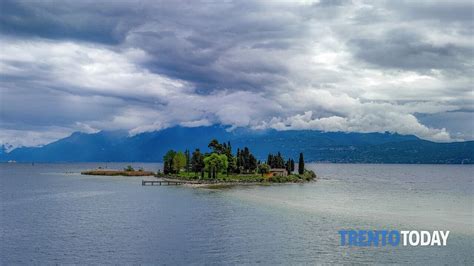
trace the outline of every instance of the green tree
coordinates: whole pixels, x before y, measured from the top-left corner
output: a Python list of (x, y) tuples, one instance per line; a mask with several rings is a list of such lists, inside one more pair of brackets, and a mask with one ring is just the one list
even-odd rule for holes
[(257, 159), (251, 154), (249, 154), (248, 162), (248, 166), (247, 171), (251, 173), (255, 173), (256, 170), (258, 165), (257, 164)]
[(253, 154), (251, 154), (250, 149), (249, 151), (248, 147), (244, 147), (243, 151), (239, 149), (238, 148), (235, 163), (235, 168), (234, 172), (239, 173), (254, 173), (257, 168), (258, 164), (257, 160)]
[(233, 173), (238, 173), (238, 169), (239, 170), (237, 166), (237, 158), (236, 156), (232, 156), (232, 157), (228, 159), (229, 167), (228, 166), (229, 171), (228, 169), (228, 174)]
[(286, 168), (286, 166), (285, 161), (280, 152), (279, 151), (276, 155), (270, 154), (268, 155), (267, 160), (267, 164), (272, 168)]
[(285, 164), (284, 159), (281, 154), (282, 153), (278, 152), (276, 158), (277, 158), (276, 163), (276, 168), (285, 168)]
[(208, 145), (209, 148), (212, 149), (212, 152), (215, 153), (221, 154), (225, 152), (224, 146), (217, 141), (219, 140), (213, 139)]
[(186, 157), (182, 152), (177, 152), (173, 158), (173, 169), (175, 173), (179, 173), (181, 169), (185, 167), (187, 162), (186, 161)]
[(272, 154), (268, 154), (267, 160), (266, 164), (270, 166), (270, 168), (273, 164), (273, 156)]
[(199, 149), (197, 149), (193, 152), (191, 162), (192, 171), (196, 173), (196, 175), (204, 169), (204, 162), (203, 160), (204, 158)]
[(163, 160), (163, 173), (165, 174), (169, 174), (174, 173), (174, 164), (173, 159), (176, 153), (174, 150), (170, 150), (164, 155)]
[(223, 146), (224, 148), (224, 153), (227, 157), (228, 161), (227, 174), (228, 176), (231, 172), (235, 172), (236, 166), (236, 162), (235, 158), (232, 153), (232, 147), (230, 141), (228, 141), (227, 144), (225, 142)]
[(304, 174), (305, 167), (304, 166), (304, 160), (303, 153), (300, 153), (299, 160), (298, 168), (298, 172), (300, 175)]
[(236, 166), (235, 173), (242, 173), (243, 168), (242, 157), (243, 159), (242, 154), (242, 153), (240, 149), (238, 147), (236, 157)]
[(291, 166), (291, 159), (288, 159), (288, 160), (285, 165), (286, 171), (287, 169), (288, 174), (291, 174), (292, 173)]
[(190, 151), (187, 149), (186, 148), (185, 155), (186, 159), (186, 163), (185, 167), (186, 173), (189, 173), (190, 169), (191, 162), (190, 155)]
[(233, 155), (229, 156), (225, 155), (228, 157), (228, 162), (227, 175), (229, 175), (231, 173), (235, 172), (236, 168), (236, 164), (237, 162), (236, 157), (232, 156)]
[(214, 179), (218, 176), (216, 175), (223, 170), (226, 170), (228, 166), (228, 162), (227, 157), (225, 154), (221, 154), (213, 153), (208, 156), (204, 158), (204, 162), (206, 171), (208, 172), (208, 176)]
[(260, 164), (258, 167), (258, 172), (261, 173), (262, 176), (267, 173), (269, 173), (270, 169), (270, 166), (267, 164)]

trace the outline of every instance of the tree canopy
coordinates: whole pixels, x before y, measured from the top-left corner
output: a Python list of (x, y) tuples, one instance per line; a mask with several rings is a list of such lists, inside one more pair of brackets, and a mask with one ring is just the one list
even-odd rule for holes
[(173, 169), (175, 173), (179, 173), (181, 169), (183, 169), (186, 165), (187, 164), (186, 157), (182, 152), (177, 152), (173, 158)]
[(211, 153), (210, 155), (204, 158), (204, 162), (206, 171), (208, 171), (209, 175), (212, 175), (212, 178), (216, 178), (217, 173), (218, 173), (224, 170), (227, 170), (228, 164), (227, 156), (224, 154)]
[[(219, 174), (254, 174), (258, 173), (263, 175), (270, 172), (271, 169), (280, 168), (286, 169), (290, 175), (295, 169), (295, 163), (293, 159), (285, 160), (281, 153), (272, 154), (268, 154), (266, 163), (260, 161), (253, 155), (248, 147), (241, 148), (237, 149), (236, 154), (232, 154), (232, 147), (230, 142), (219, 143), (217, 139), (212, 139), (208, 146), (211, 151), (210, 153), (202, 153), (199, 149), (195, 149), (191, 155), (188, 149), (184, 152), (169, 150), (163, 158), (164, 170), (164, 174), (179, 174), (184, 168), (187, 176), (191, 170), (195, 178), (200, 172), (203, 179), (206, 172), (208, 177), (216, 179)], [(301, 152), (298, 167), (298, 173), (304, 173), (304, 162), (303, 155)]]
[(304, 174), (304, 170), (305, 170), (303, 153), (300, 153), (299, 160), (298, 168), (298, 172), (300, 175)]
[(163, 160), (164, 167), (163, 171), (165, 175), (166, 174), (174, 173), (174, 168), (173, 163), (174, 165), (173, 159), (176, 154), (177, 153), (173, 150), (170, 150), (164, 155)]
[(201, 153), (199, 149), (197, 149), (193, 152), (191, 160), (191, 165), (192, 171), (196, 173), (201, 172), (204, 168), (204, 157)]

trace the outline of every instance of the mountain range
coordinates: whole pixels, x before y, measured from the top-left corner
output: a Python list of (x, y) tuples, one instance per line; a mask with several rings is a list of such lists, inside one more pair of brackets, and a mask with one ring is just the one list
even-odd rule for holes
[(190, 128), (177, 126), (159, 131), (143, 133), (131, 137), (126, 131), (106, 131), (90, 134), (76, 132), (70, 136), (40, 147), (21, 147), (6, 153), (4, 148), (0, 154), (0, 161), (39, 162), (161, 162), (164, 154), (171, 149), (184, 151), (186, 149), (193, 151), (196, 147), (205, 152), (209, 150), (207, 146), (210, 140), (214, 138), (222, 142), (230, 141), (234, 150), (247, 146), (258, 159), (265, 160), (268, 153), (275, 153), (279, 151), (286, 157), (297, 159), (300, 152), (304, 153), (305, 161), (316, 162), (362, 163), (422, 163), (445, 164), (474, 164), (474, 141), (443, 143), (438, 143), (420, 139), (412, 135), (402, 135), (394, 133), (362, 133), (328, 132), (305, 130), (278, 131), (274, 130), (256, 131), (245, 129), (240, 129), (229, 131), (220, 126), (211, 126)]

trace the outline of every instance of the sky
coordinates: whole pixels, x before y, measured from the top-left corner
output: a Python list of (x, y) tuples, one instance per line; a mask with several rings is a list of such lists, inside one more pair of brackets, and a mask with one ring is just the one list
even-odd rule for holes
[(473, 1), (360, 1), (356, 0), (272, 1), (15, 1), (0, 0), (0, 142), (9, 148), (42, 145), (67, 136), (76, 131), (91, 133), (103, 130), (126, 130), (132, 135), (180, 125), (190, 127), (220, 124), (231, 130), (237, 128), (289, 130), (301, 129), (355, 132), (397, 132), (439, 142), (474, 140), (473, 43), (474, 7)]

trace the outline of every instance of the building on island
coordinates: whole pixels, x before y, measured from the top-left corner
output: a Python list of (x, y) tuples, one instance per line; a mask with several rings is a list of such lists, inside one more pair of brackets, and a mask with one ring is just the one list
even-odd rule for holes
[(271, 176), (287, 176), (288, 174), (287, 170), (283, 168), (274, 168), (270, 169), (270, 172)]

